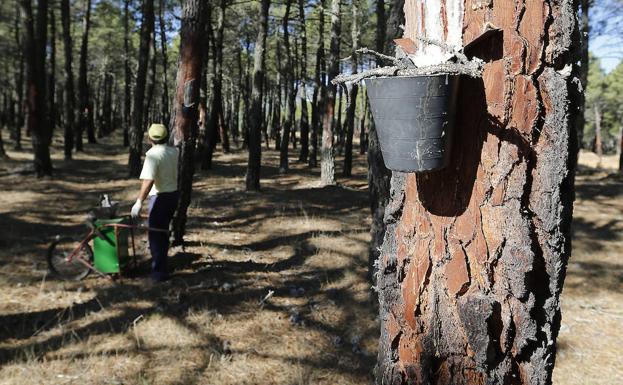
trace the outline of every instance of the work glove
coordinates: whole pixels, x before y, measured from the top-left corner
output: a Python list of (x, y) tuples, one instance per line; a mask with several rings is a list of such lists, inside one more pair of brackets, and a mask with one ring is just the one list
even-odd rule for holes
[(132, 207), (131, 212), (131, 217), (135, 219), (141, 216), (140, 215), (141, 210), (143, 201), (141, 199), (137, 199), (135, 203)]

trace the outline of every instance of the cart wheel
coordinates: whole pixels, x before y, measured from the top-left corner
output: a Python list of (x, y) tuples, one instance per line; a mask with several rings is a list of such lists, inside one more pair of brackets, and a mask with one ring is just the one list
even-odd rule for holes
[(78, 246), (79, 242), (71, 238), (62, 238), (54, 241), (49, 247), (47, 257), (49, 268), (53, 274), (62, 279), (67, 280), (72, 280), (76, 281), (84, 278), (90, 273), (91, 268), (82, 261), (92, 264), (93, 259), (93, 253), (91, 247), (85, 243), (80, 250), (75, 253), (71, 261), (68, 261), (66, 257), (70, 255)]

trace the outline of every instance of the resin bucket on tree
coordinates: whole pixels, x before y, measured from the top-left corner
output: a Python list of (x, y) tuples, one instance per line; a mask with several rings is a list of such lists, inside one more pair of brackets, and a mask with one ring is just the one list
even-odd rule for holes
[(423, 172), (439, 170), (445, 167), (450, 160), (454, 121), (456, 99), (458, 87), (459, 75), (426, 75), (411, 77), (385, 77), (365, 79), (367, 91), (385, 165), (390, 170), (404, 172)]

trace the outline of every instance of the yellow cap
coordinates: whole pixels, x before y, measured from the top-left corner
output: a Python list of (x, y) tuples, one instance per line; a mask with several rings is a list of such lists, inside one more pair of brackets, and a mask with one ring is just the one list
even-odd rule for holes
[(149, 138), (155, 141), (159, 141), (167, 137), (168, 134), (167, 129), (163, 124), (157, 124), (153, 123), (149, 128), (148, 133)]

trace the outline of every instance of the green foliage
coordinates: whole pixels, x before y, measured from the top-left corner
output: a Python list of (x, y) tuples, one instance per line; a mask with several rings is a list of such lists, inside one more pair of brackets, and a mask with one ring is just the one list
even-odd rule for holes
[(614, 70), (607, 74), (602, 69), (599, 59), (591, 54), (589, 58), (589, 67), (588, 80), (586, 92), (584, 142), (583, 144), (585, 148), (592, 148), (595, 138), (595, 107), (599, 108), (602, 115), (601, 120), (603, 148), (605, 153), (616, 151), (617, 145), (623, 125), (623, 61)]

